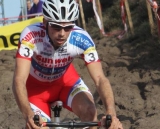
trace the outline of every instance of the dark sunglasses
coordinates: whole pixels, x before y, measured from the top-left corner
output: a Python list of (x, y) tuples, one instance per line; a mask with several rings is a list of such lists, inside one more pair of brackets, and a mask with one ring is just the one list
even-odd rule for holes
[(52, 26), (50, 27), (58, 31), (60, 31), (62, 29), (64, 29), (64, 31), (68, 31), (72, 30), (75, 24), (71, 24), (65, 25), (64, 26), (60, 24), (53, 22), (48, 22), (49, 26)]

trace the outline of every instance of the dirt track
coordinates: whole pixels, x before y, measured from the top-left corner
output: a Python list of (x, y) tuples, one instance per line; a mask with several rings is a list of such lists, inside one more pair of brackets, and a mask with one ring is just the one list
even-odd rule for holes
[[(115, 96), (117, 115), (123, 123), (124, 129), (159, 129), (160, 125), (159, 119), (160, 117), (160, 109), (159, 111), (160, 103), (159, 95), (160, 89), (160, 70), (159, 66), (160, 62), (160, 52), (158, 48), (155, 44), (145, 44), (145, 48), (140, 46), (135, 49), (130, 43), (120, 43), (117, 39), (113, 38), (104, 38), (100, 40), (95, 40), (98, 52), (103, 65), (103, 69), (105, 74), (109, 79), (113, 88)], [(14, 67), (15, 55), (16, 49), (11, 51), (0, 51), (0, 88), (0, 129), (22, 129), (24, 126), (24, 121), (15, 102), (15, 100), (13, 96), (11, 87)], [(102, 115), (104, 110), (102, 103), (99, 98), (95, 89), (94, 83), (90, 78), (88, 73), (82, 60), (77, 58), (74, 61), (75, 66), (79, 73), (88, 85), (94, 95), (97, 108), (99, 114), (98, 118)], [(73, 114), (64, 109), (62, 115), (64, 119), (77, 118)]]

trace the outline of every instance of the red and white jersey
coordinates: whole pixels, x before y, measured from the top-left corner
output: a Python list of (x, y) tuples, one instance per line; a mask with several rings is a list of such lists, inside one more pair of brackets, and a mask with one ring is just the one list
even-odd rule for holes
[(95, 45), (93, 41), (87, 32), (77, 26), (75, 26), (73, 30), (71, 32), (66, 42), (62, 46), (55, 50), (50, 41), (45, 28), (42, 23), (36, 23), (25, 28), (21, 34), (20, 39), (19, 45), (16, 57), (30, 60), (31, 62), (30, 74), (35, 78), (40, 81), (45, 82), (50, 82), (55, 80), (61, 77), (65, 72), (73, 60), (73, 58), (79, 55), (81, 55), (86, 63), (87, 64), (99, 61), (98, 55), (96, 49), (95, 50)]

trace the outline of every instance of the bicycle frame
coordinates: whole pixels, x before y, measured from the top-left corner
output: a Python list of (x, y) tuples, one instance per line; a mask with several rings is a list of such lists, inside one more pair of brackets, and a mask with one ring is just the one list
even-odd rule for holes
[[(56, 122), (56, 123), (60, 123), (60, 112), (62, 110), (63, 104), (62, 101), (57, 101), (51, 104), (51, 109), (54, 112), (54, 122)], [(61, 129), (61, 127), (56, 127), (56, 126), (54, 126), (55, 127), (55, 129)], [(45, 126), (52, 127), (46, 124)], [(53, 126), (52, 126), (53, 127)]]
[[(100, 121), (96, 122), (78, 122), (74, 121), (66, 122), (61, 122), (60, 119), (60, 112), (62, 109), (63, 105), (61, 101), (57, 101), (52, 104), (51, 105), (51, 109), (54, 113), (54, 122), (44, 122), (41, 126), (39, 123), (39, 115), (35, 115), (33, 119), (34, 119), (35, 124), (42, 127), (55, 127), (55, 129), (62, 129), (63, 127), (72, 129), (82, 127), (91, 127), (95, 126), (99, 127), (101, 126), (101, 122)], [(111, 119), (111, 115), (107, 115), (106, 117), (106, 121), (105, 126), (107, 129), (110, 127), (112, 121)]]

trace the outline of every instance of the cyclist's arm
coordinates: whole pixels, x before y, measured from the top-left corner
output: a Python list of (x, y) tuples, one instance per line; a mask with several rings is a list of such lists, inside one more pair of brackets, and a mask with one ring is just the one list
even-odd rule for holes
[[(28, 121), (28, 120), (33, 118), (34, 114), (32, 111), (28, 100), (26, 86), (26, 81), (29, 74), (31, 62), (32, 61), (21, 58), (16, 58), (16, 63), (14, 76), (13, 81), (13, 92), (17, 103), (26, 121)], [(33, 127), (35, 126), (31, 121)]]
[[(87, 67), (91, 76), (93, 79), (96, 85), (97, 89), (97, 90), (104, 105), (106, 109), (106, 114), (110, 114), (112, 117), (112, 122), (110, 128), (115, 129), (123, 129), (122, 123), (119, 120), (116, 115), (115, 106), (114, 97), (112, 89), (109, 81), (105, 76), (103, 72), (101, 63), (99, 62), (95, 62), (88, 64)], [(106, 119), (104, 116), (102, 119), (102, 125), (105, 126), (105, 124), (104, 124), (106, 120)]]
[(115, 105), (113, 93), (109, 80), (106, 78), (103, 72), (101, 63), (99, 62), (94, 62), (89, 64), (88, 63), (87, 67), (90, 74), (96, 85), (97, 90), (105, 107), (106, 109), (106, 114), (110, 114), (114, 116), (116, 116)]

